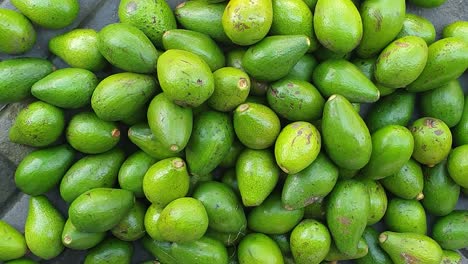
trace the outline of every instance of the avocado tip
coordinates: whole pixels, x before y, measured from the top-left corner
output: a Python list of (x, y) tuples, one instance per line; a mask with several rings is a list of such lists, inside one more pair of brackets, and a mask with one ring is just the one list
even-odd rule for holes
[(388, 235), (384, 233), (381, 233), (379, 236), (379, 241), (380, 243), (384, 243), (388, 238)]
[(173, 162), (173, 164), (174, 168), (178, 168), (176, 169), (184, 167), (185, 164), (183, 160), (181, 159), (175, 159)]
[(186, 2), (183, 2), (181, 3), (174, 8), (177, 9), (184, 7), (182, 6), (185, 6)]
[(170, 150), (174, 152), (178, 151), (179, 149), (179, 147), (175, 144), (174, 144), (170, 146)]
[(416, 196), (416, 200), (419, 200), (417, 201), (424, 199), (424, 195), (422, 192), (420, 193)]
[(337, 96), (338, 95), (334, 94), (330, 96), (328, 100), (329, 101), (334, 100)]
[(246, 104), (243, 104), (238, 107), (238, 111), (241, 112), (243, 112), (249, 109), (249, 107), (250, 107), (248, 103), (244, 103)]
[(111, 135), (112, 133), (112, 137), (120, 137), (120, 130), (117, 128), (116, 128), (112, 131)]

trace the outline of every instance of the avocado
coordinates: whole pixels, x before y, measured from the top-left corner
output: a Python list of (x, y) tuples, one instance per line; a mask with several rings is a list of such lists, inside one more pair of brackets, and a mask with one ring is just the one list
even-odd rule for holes
[(252, 2), (248, 0), (233, 0), (228, 3), (224, 11), (222, 18), (222, 25), (225, 33), (233, 43), (244, 46), (251, 45), (261, 40), (266, 36), (270, 29), (272, 24), (273, 15), (272, 0), (260, 0)]
[(8, 223), (4, 221), (0, 220), (0, 261), (6, 261), (16, 259), (23, 257), (27, 251), (27, 247), (25, 239), (22, 233), (21, 233)]
[(15, 172), (15, 182), (17, 187), (24, 193), (34, 196), (41, 195), (47, 192), (57, 185), (74, 161), (75, 152), (69, 145), (61, 145), (58, 146), (34, 151), (25, 156), (18, 166)]
[(327, 60), (341, 60), (339, 59), (350, 60), (351, 58), (352, 52), (335, 52), (326, 48), (323, 46), (319, 46), (319, 47), (313, 54), (317, 59), (319, 62), (323, 62)]
[(274, 240), (273, 240), (264, 234), (260, 233), (251, 233), (242, 239), (238, 247), (237, 254), (240, 263), (259, 264), (265, 263), (274, 264), (283, 264), (284, 262), (280, 249)]
[(379, 245), (379, 239), (378, 241), (379, 234), (376, 229), (371, 226), (367, 226), (364, 231), (363, 236), (368, 246), (368, 254), (354, 261), (358, 264), (393, 264), (393, 262), (388, 255)]
[(106, 121), (119, 121), (129, 118), (140, 110), (153, 96), (157, 90), (157, 83), (153, 77), (147, 75), (125, 72), (127, 73), (118, 73), (107, 77), (99, 83), (93, 93), (91, 100), (91, 104), (92, 108), (99, 118)]
[(44, 147), (52, 144), (58, 140), (64, 130), (65, 124), (65, 120), (64, 111), (59, 108), (41, 101), (37, 101), (30, 104), (19, 112), (12, 126), (9, 131), (9, 138), (11, 142), (36, 147)]
[[(238, 48), (234, 48), (226, 52), (226, 66), (236, 68), (245, 72), (245, 70), (242, 65), (242, 59), (247, 49), (244, 47), (236, 47)], [(192, 3), (193, 1), (189, 2)]]
[(186, 107), (195, 107), (199, 106), (209, 98), (214, 93), (214, 78), (209, 66), (201, 57), (189, 51), (173, 49), (175, 50), (169, 50), (163, 53), (158, 60), (157, 67), (157, 73), (160, 84), (163, 91), (170, 100), (179, 105)]
[(336, 243), (332, 241), (329, 252), (328, 253), (325, 258), (326, 261), (331, 261), (331, 263), (337, 262), (341, 260), (350, 260), (362, 258), (368, 254), (369, 248), (364, 238), (360, 238), (358, 243), (357, 246), (357, 250), (355, 254), (347, 254), (342, 252), (337, 248)]
[[(265, 105), (254, 103), (244, 103), (237, 107), (234, 113), (233, 124), (235, 133), (242, 144), (249, 148), (256, 149), (266, 149), (274, 144), (280, 132), (281, 126), (279, 118), (274, 111)], [(260, 137), (257, 135), (263, 135)]]
[(466, 42), (468, 43), (468, 21), (456, 21), (454, 22), (449, 24), (444, 27), (442, 34), (443, 38), (456, 37), (462, 38)]
[(269, 237), (273, 239), (278, 245), (283, 255), (291, 255), (290, 239), (290, 235), (287, 233), (285, 234), (269, 235)]
[(363, 24), (358, 10), (351, 0), (336, 0), (332, 1), (326, 0), (318, 0), (315, 7), (314, 20), (314, 27), (317, 38), (324, 47), (334, 52), (341, 53), (348, 53), (358, 46), (363, 36)]
[[(13, 59), (8, 59), (0, 62), (0, 103), (4, 104), (9, 103), (18, 102), (25, 99), (31, 95), (31, 89), (32, 85), (49, 74), (55, 69), (53, 64), (47, 60), (38, 58), (17, 58)], [(1, 18), (0, 21), (4, 21)]]
[[(343, 253), (349, 255), (355, 255), (358, 251), (358, 247), (359, 241), (367, 224), (370, 206), (369, 193), (368, 195), (367, 187), (361, 182), (353, 180), (345, 180), (338, 182), (329, 197), (326, 212), (326, 218), (329, 229), (338, 250)], [(352, 199), (354, 201), (352, 206), (347, 202)]]
[(416, 14), (406, 13), (403, 23), (403, 26), (396, 38), (401, 38), (407, 36), (417, 36), (422, 38), (426, 41), (427, 45), (431, 45), (435, 41), (436, 37), (436, 31), (434, 25), (427, 19), (421, 16), (415, 15)]
[(249, 94), (251, 85), (250, 81), (250, 77), (243, 71), (237, 68), (231, 67), (225, 67), (217, 70), (213, 73), (215, 85), (214, 91), (211, 97), (207, 101), (209, 106), (218, 111), (225, 112), (233, 111), (236, 107), (245, 102)]
[(147, 154), (155, 159), (160, 160), (171, 157), (180, 156), (180, 154), (169, 150), (166, 150), (160, 141), (157, 140), (151, 130), (147, 123), (139, 123), (132, 126), (128, 129), (128, 136), (131, 142), (137, 146)]
[(312, 54), (308, 53), (299, 59), (299, 60), (291, 69), (288, 74), (285, 78), (289, 79), (304, 80), (302, 81), (312, 82), (312, 78), (313, 72), (318, 64), (317, 60)]
[(468, 188), (468, 144), (466, 144), (461, 146), (454, 148), (450, 154), (447, 161), (447, 168), (450, 175), (453, 180), (459, 185), (463, 188)]
[(143, 237), (146, 234), (144, 222), (145, 214), (147, 210), (147, 206), (140, 201), (136, 201), (132, 209), (128, 213), (116, 226), (111, 229), (112, 234), (119, 239), (123, 241), (135, 241)]
[(446, 216), (439, 218), (435, 223), (433, 227), (432, 234), (433, 239), (438, 242), (441, 247), (445, 249), (456, 250), (468, 247), (468, 210), (455, 210)]
[(272, 193), (264, 202), (250, 211), (247, 222), (249, 229), (255, 232), (259, 232), (265, 234), (283, 234), (290, 231), (300, 222), (304, 215), (304, 208), (294, 209), (290, 208), (286, 209), (282, 206), (280, 194)]
[(382, 0), (368, 0), (362, 2), (360, 8), (359, 8), (363, 26), (363, 36), (361, 42), (356, 50), (359, 57), (364, 58), (369, 58), (376, 55), (390, 43), (397, 35), (403, 26), (406, 9), (405, 1), (403, 0), (390, 1)]
[(37, 264), (39, 263), (28, 258), (20, 258), (18, 259), (17, 259), (5, 262), (5, 264)]
[(13, 10), (8, 9), (4, 8), (0, 8), (0, 52), (13, 55), (21, 54), (31, 50), (35, 43), (36, 42), (37, 34), (33, 26), (29, 20), (22, 14)]
[(29, 198), (29, 209), (25, 224), (25, 235), (26, 243), (30, 251), (35, 255), (43, 259), (48, 260), (56, 257), (63, 251), (64, 247), (62, 243), (61, 236), (65, 221), (63, 217), (60, 213), (45, 196), (34, 196)]
[(424, 190), (423, 188), (424, 198), (422, 203), (426, 211), (431, 214), (437, 216), (443, 216), (448, 214), (455, 209), (460, 193), (460, 186), (452, 180), (447, 169), (447, 161), (445, 160), (431, 168), (427, 167), (424, 168)]
[(273, 154), (268, 150), (254, 150), (246, 148), (240, 155), (236, 164), (236, 176), (240, 193), (244, 206), (257, 206), (263, 203), (264, 200), (268, 197), (275, 187), (279, 178), (280, 171), (276, 164)]
[(130, 264), (132, 257), (134, 248), (132, 244), (115, 238), (108, 238), (92, 249), (88, 253), (83, 263), (86, 264), (103, 264), (107, 263), (122, 264)]
[(282, 191), (282, 204), (285, 209), (292, 210), (302, 208), (320, 201), (330, 193), (337, 182), (338, 176), (338, 169), (325, 154), (319, 153), (316, 159), (305, 169), (297, 173), (288, 175), (284, 183)]
[(70, 220), (77, 229), (77, 230), (85, 232), (102, 232), (110, 230), (118, 224), (128, 213), (133, 207), (135, 200), (132, 192), (126, 190), (109, 188), (94, 188), (78, 196), (71, 204), (68, 211)]
[(154, 204), (151, 204), (147, 209), (145, 213), (144, 220), (144, 225), (146, 232), (151, 238), (159, 241), (163, 241), (162, 237), (157, 225), (161, 212), (164, 209)]
[(414, 233), (401, 233), (386, 231), (379, 235), (379, 242), (380, 246), (391, 258), (395, 264), (417, 263), (434, 264), (440, 264), (442, 257), (442, 250), (436, 241), (425, 235)]
[(407, 86), (407, 90), (411, 92), (420, 92), (435, 89), (461, 76), (468, 67), (468, 43), (456, 37), (452, 37), (439, 40), (430, 45), (428, 49), (428, 56), (427, 63), (423, 71), (416, 80)]
[(139, 29), (131, 24), (119, 23), (106, 25), (98, 34), (98, 48), (101, 54), (114, 66), (126, 71), (137, 73), (153, 73), (156, 67), (156, 63), (159, 53), (147, 36)]
[(392, 198), (389, 203), (387, 210), (385, 214), (384, 220), (388, 230), (401, 233), (411, 233), (426, 234), (427, 231), (426, 214), (423, 207), (419, 201), (415, 200), (409, 200), (397, 198)]
[[(237, 181), (235, 168), (230, 168), (224, 172), (221, 178), (221, 182), (222, 182), (229, 186), (231, 189), (235, 191), (235, 193), (239, 195), (240, 194)], [(243, 151), (241, 149), (241, 151), (239, 154)], [(237, 159), (236, 160), (237, 162)]]
[(448, 156), (451, 149), (452, 141), (452, 137), (451, 132), (447, 125), (441, 120), (429, 117), (423, 117), (413, 122), (413, 123), (409, 128), (413, 135), (414, 141), (414, 147), (413, 158), (417, 161), (430, 167), (436, 165)]
[(464, 106), (461, 118), (457, 125), (452, 129), (454, 144), (456, 146), (465, 145), (463, 144), (468, 144), (468, 94), (464, 99)]
[(140, 150), (138, 150), (127, 158), (122, 164), (119, 170), (118, 174), (118, 178), (119, 186), (124, 189), (134, 192), (135, 197), (144, 197), (143, 186), (143, 179), (147, 171), (157, 160), (144, 152)]
[(188, 144), (185, 150), (186, 158), (190, 173), (193, 175), (200, 176), (208, 174), (216, 168), (227, 154), (234, 140), (235, 136), (231, 118), (227, 114), (214, 111), (208, 111), (202, 113), (195, 119), (193, 131)]
[(73, 109), (84, 107), (90, 104), (92, 95), (94, 90), (98, 84), (98, 79), (93, 73), (85, 69), (73, 68), (65, 68), (53, 72), (37, 82), (31, 87), (31, 94), (40, 100), (59, 107)]
[(254, 78), (261, 81), (275, 81), (285, 77), (294, 66), (304, 55), (310, 47), (311, 41), (306, 35), (278, 35), (266, 37), (254, 45), (250, 46), (244, 55), (242, 61), (242, 66), (249, 75)]
[(327, 60), (319, 64), (315, 69), (313, 75), (313, 80), (316, 86), (325, 97), (329, 97), (335, 94), (343, 96), (351, 102), (356, 103), (368, 103), (377, 101), (380, 96), (379, 90), (377, 88), (355, 65), (350, 62), (343, 59), (330, 59), (332, 60)]
[(105, 232), (90, 233), (86, 232), (82, 232), (76, 229), (76, 228), (71, 222), (69, 218), (65, 223), (61, 236), (63, 245), (68, 248), (76, 250), (84, 250), (89, 249), (94, 247), (101, 242), (105, 238), (106, 234)]
[(423, 192), (424, 180), (423, 172), (419, 163), (412, 159), (410, 159), (402, 166), (398, 172), (392, 175), (380, 180), (385, 189), (398, 197), (405, 199), (415, 199), (420, 200), (424, 198)]
[(12, 0), (11, 3), (22, 13), (37, 25), (49, 29), (60, 29), (68, 26), (72, 24), (78, 16), (80, 9), (80, 4), (78, 0), (46, 0), (48, 1), (40, 0)]
[(298, 121), (289, 124), (282, 129), (276, 140), (274, 149), (275, 157), (277, 164), (285, 173), (291, 174), (295, 174), (306, 168), (315, 160), (321, 149), (321, 137), (319, 131), (310, 123), (303, 121)]
[(425, 68), (428, 57), (428, 48), (426, 43), (422, 38), (415, 36), (407, 36), (396, 40), (389, 44), (379, 55), (375, 65), (374, 75), (377, 82), (389, 88), (400, 88), (405, 87), (413, 82), (418, 78)]
[(158, 0), (157, 1), (151, 0), (136, 1), (128, 0), (122, 0), (119, 5), (118, 12), (118, 16), (121, 22), (135, 26), (140, 30), (151, 40), (153, 44), (160, 48), (163, 48), (162, 39), (163, 33), (169, 30), (177, 28), (176, 20), (169, 5), (166, 1)]
[(423, 115), (432, 117), (440, 119), (446, 123), (449, 128), (456, 126), (461, 119), (465, 102), (464, 101), (464, 95), (463, 90), (458, 80), (453, 80), (448, 83), (438, 88), (422, 93), (421, 98), (421, 110)]
[(103, 187), (112, 187), (117, 180), (117, 175), (120, 167), (125, 158), (123, 151), (117, 148), (116, 148), (101, 154), (86, 156), (73, 164), (63, 177), (60, 186), (60, 195), (66, 202), (70, 203), (83, 193), (94, 188)]
[(306, 219), (301, 222), (292, 230), (290, 240), (291, 249), (294, 259), (297, 264), (319, 264), (326, 256), (329, 250), (331, 243), (331, 236), (326, 226), (316, 220), (310, 219)]
[(432, 8), (437, 7), (445, 3), (448, 0), (408, 0), (412, 3), (417, 6), (427, 8)]
[(344, 97), (339, 95), (332, 95), (325, 104), (322, 122), (322, 136), (325, 149), (330, 158), (340, 167), (347, 169), (360, 169), (368, 163), (371, 157), (372, 147), (371, 137), (368, 129), (364, 122), (348, 100)]
[[(193, 53), (197, 55), (207, 63), (212, 71), (215, 71), (225, 66), (225, 57), (220, 47), (206, 34), (194, 31), (183, 29), (172, 29), (163, 33), (162, 42), (165, 50), (175, 49), (188, 51)], [(191, 45), (187, 45), (188, 42)]]
[(163, 208), (172, 201), (178, 198), (184, 197), (188, 193), (190, 181), (185, 162), (181, 158), (175, 157), (177, 158), (168, 158), (157, 162), (148, 169), (143, 179), (143, 190), (147, 199), (152, 203), (162, 208)]
[(216, 41), (222, 43), (230, 43), (231, 41), (224, 31), (222, 23), (222, 17), (228, 2), (215, 3), (211, 3), (204, 1), (186, 1), (176, 6), (174, 13), (178, 23), (184, 28), (206, 34)]
[(441, 262), (441, 263), (448, 264), (462, 264), (462, 258), (461, 256), (458, 252), (450, 250), (443, 250), (443, 256)]
[(98, 33), (93, 29), (76, 29), (51, 38), (49, 42), (49, 50), (60, 58), (72, 67), (84, 69), (95, 72), (103, 69), (107, 64), (106, 60), (99, 51), (98, 46)]
[(166, 241), (178, 243), (184, 243), (196, 241), (204, 235), (208, 227), (208, 215), (203, 203), (196, 199), (189, 197), (182, 197), (171, 202), (162, 210), (157, 223), (157, 229), (159, 230), (161, 238)]
[(315, 86), (314, 86), (306, 80), (300, 80), (293, 77), (287, 77), (274, 83), (268, 88), (267, 95), (268, 105), (279, 115), (291, 121), (302, 121), (300, 120), (311, 121), (316, 120), (320, 118), (322, 114), (325, 100)]
[(375, 224), (381, 220), (384, 216), (387, 209), (388, 202), (386, 193), (382, 185), (378, 181), (368, 180), (360, 180), (366, 187), (368, 192), (369, 198), (369, 212), (367, 220), (367, 226)]

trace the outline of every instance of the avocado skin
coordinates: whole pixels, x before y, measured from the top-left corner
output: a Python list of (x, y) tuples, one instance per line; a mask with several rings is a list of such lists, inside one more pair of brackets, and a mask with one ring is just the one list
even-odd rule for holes
[(139, 198), (144, 197), (143, 187), (143, 179), (146, 172), (157, 160), (144, 152), (145, 151), (138, 150), (127, 158), (122, 164), (119, 170), (118, 177), (119, 186), (124, 189), (134, 192), (135, 197)]
[(433, 227), (432, 233), (432, 237), (437, 241), (442, 248), (452, 250), (456, 250), (464, 248), (468, 246), (468, 229), (468, 210), (455, 210), (446, 216), (439, 218), (436, 222)]
[(78, 0), (46, 0), (48, 1), (40, 0), (12, 0), (11, 3), (22, 13), (37, 25), (49, 29), (60, 29), (68, 26), (72, 24), (78, 16), (80, 9), (80, 5)]
[(388, 230), (402, 233), (406, 232), (411, 233), (426, 234), (427, 231), (426, 214), (423, 207), (419, 201), (415, 200), (409, 200), (397, 198), (394, 198), (390, 200), (384, 219), (385, 223), (388, 228)]
[(466, 96), (465, 97), (464, 102), (465, 102), (463, 110), (462, 115), (458, 124), (452, 130), (455, 146), (458, 146), (468, 144), (468, 95)]
[(407, 13), (404, 19), (403, 26), (396, 38), (400, 38), (406, 36), (417, 36), (423, 38), (426, 42), (428, 46), (435, 42), (436, 36), (436, 31), (434, 25), (429, 20), (425, 18), (411, 13)]
[(361, 258), (354, 260), (358, 264), (393, 264), (393, 262), (388, 255), (379, 245), (379, 239), (378, 241), (379, 233), (371, 226), (367, 226), (364, 231), (363, 236), (368, 246), (368, 254)]
[(36, 42), (37, 34), (33, 26), (29, 20), (22, 14), (18, 12), (8, 9), (4, 8), (0, 8), (0, 28), (2, 33), (0, 35), (0, 52), (13, 55), (21, 54), (31, 50), (35, 43)]
[(27, 251), (27, 247), (25, 239), (23, 234), (21, 233), (8, 223), (4, 221), (0, 220), (0, 234), (2, 238), (0, 242), (0, 260), (5, 261), (17, 259), (23, 257)]
[(386, 190), (399, 197), (405, 199), (421, 199), (424, 197), (420, 197), (423, 191), (424, 182), (424, 178), (422, 169), (420, 164), (413, 159), (410, 159), (402, 166), (398, 172), (392, 175), (380, 180), (380, 181)]
[(147, 123), (137, 123), (129, 128), (128, 132), (128, 136), (131, 142), (137, 146), (143, 151), (154, 159), (161, 160), (166, 158), (180, 156), (180, 153), (178, 153), (165, 149), (163, 145), (160, 141), (156, 139), (149, 126)]
[(88, 253), (84, 261), (84, 264), (103, 264), (107, 263), (122, 264), (130, 264), (132, 257), (134, 248), (132, 244), (115, 238), (108, 238), (92, 249)]
[(69, 218), (65, 223), (62, 233), (62, 243), (68, 248), (78, 250), (84, 250), (89, 249), (94, 247), (101, 242), (105, 238), (106, 234), (105, 232), (92, 233), (82, 232), (77, 230), (75, 226), (71, 222)]
[(242, 239), (238, 247), (238, 258), (240, 263), (247, 263), (258, 264), (262, 263), (279, 264), (283, 264), (284, 262), (279, 246), (269, 237), (264, 234), (260, 233), (251, 233)]

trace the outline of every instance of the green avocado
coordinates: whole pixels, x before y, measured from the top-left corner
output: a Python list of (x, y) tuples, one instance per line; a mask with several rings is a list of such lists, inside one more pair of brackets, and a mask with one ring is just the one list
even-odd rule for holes
[(132, 257), (134, 248), (132, 244), (115, 238), (108, 238), (98, 245), (89, 251), (84, 261), (84, 264), (103, 264), (107, 263), (120, 264), (130, 264)]
[(360, 180), (367, 188), (369, 196), (369, 214), (367, 220), (367, 226), (375, 224), (381, 220), (384, 216), (387, 209), (388, 201), (386, 193), (382, 185), (378, 181), (370, 180)]
[(447, 161), (447, 168), (449, 173), (451, 177), (457, 184), (463, 188), (468, 188), (468, 144), (466, 144), (461, 146), (454, 148), (450, 154)]
[(149, 126), (145, 123), (139, 123), (132, 126), (128, 129), (128, 136), (131, 142), (137, 146), (147, 154), (155, 159), (160, 160), (171, 157), (180, 156), (180, 154), (166, 149), (161, 142), (156, 139)]
[(468, 210), (455, 210), (446, 216), (439, 218), (435, 223), (433, 227), (432, 234), (433, 239), (438, 242), (441, 247), (445, 249), (456, 250), (468, 247)]
[(251, 85), (250, 81), (250, 77), (243, 71), (237, 68), (231, 67), (225, 67), (215, 71), (213, 74), (214, 77), (215, 87), (214, 91), (211, 97), (207, 100), (209, 106), (218, 111), (225, 112), (233, 111), (236, 107), (245, 102), (249, 94)]
[(244, 148), (244, 147), (238, 140), (234, 140), (230, 148), (228, 153), (223, 159), (219, 165), (224, 168), (230, 168), (235, 167), (235, 166), (237, 159)]
[[(13, 59), (8, 59), (0, 62), (0, 103), (4, 104), (9, 103), (18, 102), (25, 99), (31, 95), (31, 89), (32, 85), (52, 72), (55, 68), (53, 64), (47, 60), (36, 58), (17, 58)], [(1, 18), (0, 21), (4, 21)]]
[(60, 186), (60, 195), (66, 202), (70, 203), (83, 193), (94, 188), (103, 187), (112, 187), (116, 182), (119, 169), (125, 158), (123, 151), (117, 148), (111, 150), (101, 154), (86, 156), (73, 164), (63, 177)]
[[(245, 71), (242, 65), (242, 59), (247, 49), (243, 47), (239, 47), (237, 48), (233, 48), (233, 49), (226, 52), (226, 66), (236, 68), (245, 72)], [(195, 1), (191, 1), (189, 2), (193, 2)]]
[(394, 198), (390, 200), (384, 219), (386, 226), (388, 230), (396, 232), (405, 233), (405, 232), (410, 233), (426, 234), (427, 231), (426, 214), (423, 207), (419, 201), (415, 200), (409, 200), (397, 198)]
[(151, 204), (147, 209), (144, 218), (144, 225), (146, 232), (151, 238), (159, 241), (163, 241), (162, 237), (157, 225), (161, 212), (163, 208), (161, 208), (155, 204)]
[(90, 233), (86, 232), (82, 232), (76, 229), (76, 228), (71, 222), (69, 218), (65, 223), (62, 233), (62, 242), (65, 247), (76, 250), (84, 250), (89, 249), (94, 247), (101, 242), (105, 238), (106, 234), (105, 232)]
[(34, 151), (25, 156), (18, 166), (15, 173), (15, 182), (17, 187), (24, 193), (34, 196), (41, 195), (47, 192), (57, 185), (72, 164), (74, 159), (75, 153), (71, 147), (67, 145), (58, 146)]
[(424, 180), (423, 172), (419, 163), (412, 159), (410, 159), (402, 166), (398, 172), (392, 175), (380, 180), (385, 189), (398, 197), (405, 199), (415, 199), (420, 200), (424, 198), (423, 192)]
[(318, 200), (314, 203), (310, 204), (304, 208), (304, 218), (307, 219), (316, 219), (321, 221), (325, 220), (325, 216), (326, 206), (325, 199), (321, 199), (323, 200)]
[(465, 145), (463, 144), (468, 144), (468, 94), (464, 99), (464, 106), (462, 114), (460, 120), (457, 125), (452, 129), (454, 144), (456, 146)]
[(21, 233), (8, 223), (4, 221), (0, 220), (0, 260), (4, 261), (16, 259), (23, 257), (27, 251), (27, 247), (25, 239), (22, 233)]
[(317, 220), (307, 219), (298, 224), (291, 232), (290, 241), (290, 245), (293, 257), (297, 264), (319, 264), (326, 256), (329, 250), (331, 243), (331, 237), (327, 227)]
[(312, 80), (313, 72), (318, 64), (318, 62), (316, 58), (311, 54), (307, 53), (302, 57), (299, 60), (291, 69), (288, 74), (285, 78), (290, 79), (294, 79), (312, 82)]
[(357, 250), (355, 254), (347, 254), (342, 252), (337, 248), (336, 243), (332, 242), (330, 249), (326, 257), (325, 258), (326, 261), (331, 261), (331, 263), (336, 262), (342, 260), (350, 260), (362, 258), (368, 254), (369, 248), (364, 238), (360, 238), (358, 243), (357, 246)]
[(135, 241), (143, 237), (146, 233), (145, 229), (144, 220), (147, 207), (146, 205), (139, 201), (136, 201), (132, 209), (128, 213), (116, 226), (111, 229), (112, 234), (117, 238), (123, 241)]
[(434, 26), (431, 21), (421, 16), (413, 14), (407, 13), (405, 16), (403, 23), (403, 26), (396, 38), (401, 38), (407, 36), (417, 36), (422, 38), (426, 41), (427, 45), (431, 45), (435, 41), (436, 37), (436, 31)]
[(29, 20), (22, 14), (13, 10), (8, 9), (4, 8), (0, 8), (0, 52), (13, 55), (20, 54), (24, 53), (32, 49), (36, 41), (37, 34), (33, 26)]
[(410, 2), (417, 6), (425, 8), (432, 8), (437, 7), (445, 3), (448, 0), (409, 0), (409, 2)]
[(267, 263), (272, 264), (283, 264), (284, 262), (279, 246), (270, 238), (264, 234), (260, 233), (251, 233), (242, 239), (238, 247), (237, 254), (240, 263), (259, 264)]
[(287, 232), (286, 234), (270, 235), (268, 236), (271, 238), (278, 244), (283, 255), (291, 255), (290, 238), (290, 236)]
[(119, 186), (123, 189), (125, 189), (133, 192), (136, 197), (144, 197), (143, 186), (143, 179), (147, 171), (157, 160), (144, 152), (140, 150), (138, 150), (127, 158), (122, 164), (119, 170), (118, 177)]
[(458, 252), (450, 250), (443, 250), (443, 256), (441, 262), (441, 263), (448, 264), (460, 264), (462, 263), (462, 259), (461, 255)]
[(5, 264), (37, 264), (39, 263), (28, 258), (20, 258), (18, 259), (17, 259), (5, 262)]
[(445, 26), (442, 33), (443, 38), (456, 37), (462, 38), (466, 42), (468, 43), (468, 21), (456, 21), (452, 23)]
[(368, 254), (361, 258), (354, 260), (358, 264), (393, 264), (393, 262), (388, 255), (379, 245), (378, 239), (379, 235), (375, 228), (369, 226), (364, 229), (363, 237), (368, 245)]
[(80, 4), (78, 0), (12, 0), (11, 3), (22, 13), (36, 24), (42, 27), (50, 29), (60, 29), (68, 26), (72, 24), (78, 16), (80, 9)]

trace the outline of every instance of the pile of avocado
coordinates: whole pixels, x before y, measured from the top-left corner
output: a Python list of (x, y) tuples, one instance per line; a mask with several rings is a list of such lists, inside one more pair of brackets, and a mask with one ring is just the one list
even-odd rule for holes
[[(47, 59), (21, 57), (0, 61), (0, 103), (7, 104), (27, 100), (30, 104), (19, 112), (9, 131), (10, 142), (37, 148), (22, 160), (15, 173), (16, 186), (30, 197), (24, 235), (4, 221), (0, 221), (0, 260), (10, 264), (38, 263), (24, 256), (28, 252), (44, 260), (54, 259), (66, 248), (87, 251), (84, 264), (130, 264), (136, 240), (157, 259), (146, 263), (177, 264), (316, 264), (352, 260), (359, 264), (461, 264), (461, 257), (456, 250), (468, 247), (468, 208), (455, 210), (459, 196), (468, 193), (468, 100), (458, 80), (468, 67), (468, 21), (459, 21), (446, 26), (440, 40), (436, 40), (434, 26), (426, 18), (406, 13), (406, 0), (230, 0), (192, 0), (181, 4), (173, 11), (163, 0), (121, 0), (118, 13), (121, 22), (107, 25), (98, 32), (92, 29), (76, 29), (52, 38), (48, 50), (68, 64), (70, 68), (58, 69)], [(21, 54), (31, 49), (37, 39), (33, 25), (58, 30), (71, 25), (79, 14), (79, 0), (11, 0), (19, 12), (0, 8), (0, 53)], [(44, 194), (58, 187), (62, 200), (68, 205), (68, 220)], [(445, 0), (410, 0), (415, 6), (434, 7), (444, 4)], [(360, 114), (361, 103), (370, 109), (367, 114)], [(429, 215), (437, 217), (434, 223), (426, 222)]]

